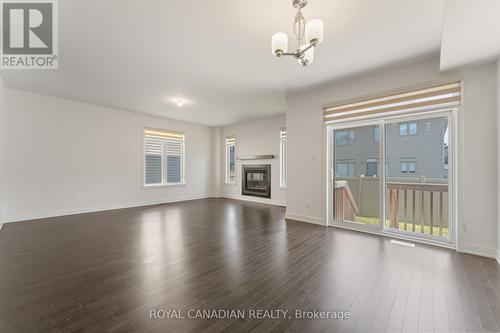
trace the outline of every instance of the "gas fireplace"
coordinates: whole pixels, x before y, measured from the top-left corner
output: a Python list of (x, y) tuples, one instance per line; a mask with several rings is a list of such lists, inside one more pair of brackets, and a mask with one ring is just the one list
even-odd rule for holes
[(271, 167), (270, 163), (265, 165), (242, 165), (242, 195), (252, 196), (259, 197), (267, 198), (271, 198)]

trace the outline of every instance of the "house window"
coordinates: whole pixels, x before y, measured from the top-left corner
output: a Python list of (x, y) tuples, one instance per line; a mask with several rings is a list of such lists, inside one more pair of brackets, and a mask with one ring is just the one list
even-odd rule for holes
[(185, 137), (184, 133), (166, 131), (146, 128), (144, 131), (144, 146), (145, 160), (144, 185), (148, 186), (163, 185), (176, 185), (185, 183), (184, 170), (184, 163)]
[(235, 175), (236, 177), (236, 157), (235, 146), (236, 140), (234, 136), (229, 136), (227, 137), (226, 138), (226, 171), (225, 182), (229, 184), (235, 184), (236, 180)]
[(374, 128), (374, 143), (379, 143), (380, 141), (380, 128), (381, 127), (377, 126), (375, 127)]
[(286, 188), (287, 170), (287, 135), (286, 128), (281, 128), (280, 131), (280, 187), (282, 188)]
[(344, 130), (340, 131), (336, 131), (335, 133), (335, 137), (336, 145), (345, 145), (354, 144), (355, 142), (355, 131), (353, 130)]
[(402, 136), (408, 136), (417, 135), (417, 123), (415, 122), (407, 122), (405, 123), (400, 123), (399, 126), (399, 135)]
[(400, 170), (401, 174), (415, 174), (416, 172), (416, 159), (412, 158), (410, 159), (401, 159), (400, 164)]
[(376, 177), (378, 174), (378, 162), (375, 160), (368, 160), (366, 163), (366, 176), (369, 177)]
[(335, 173), (336, 177), (342, 178), (349, 177), (354, 177), (355, 170), (355, 164), (353, 160), (343, 160), (345, 161), (340, 160), (335, 163), (336, 168), (335, 169)]

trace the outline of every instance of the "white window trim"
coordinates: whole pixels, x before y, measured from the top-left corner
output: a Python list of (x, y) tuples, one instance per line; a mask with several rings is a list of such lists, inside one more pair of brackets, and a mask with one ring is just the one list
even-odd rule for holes
[[(182, 187), (186, 186), (186, 134), (180, 131), (166, 130), (148, 126), (144, 126), (142, 129), (142, 158), (143, 162), (142, 183), (142, 189), (153, 189), (157, 188), (174, 187)], [(165, 176), (165, 170), (163, 170), (164, 160), (165, 156), (162, 154), (162, 184), (146, 184), (146, 138), (145, 131), (146, 129), (159, 130), (157, 131), (176, 133), (180, 133), (184, 134), (184, 138), (182, 144), (182, 166), (181, 183), (163, 183)]]
[[(236, 185), (237, 181), (236, 182), (237, 175), (237, 171), (236, 150), (237, 152), (236, 137), (234, 136), (226, 136), (224, 140), (225, 158), (225, 172), (224, 183), (228, 185)], [(230, 179), (229, 161), (230, 163), (229, 154), (229, 148), (230, 146), (234, 146), (235, 158), (234, 164), (235, 164), (234, 176), (234, 180), (232, 182)], [(234, 139), (234, 143), (232, 144), (228, 144), (227, 141), (228, 138), (232, 138)]]
[[(281, 132), (284, 130), (280, 130), (280, 161), (279, 160), (280, 166), (280, 184), (279, 188), (282, 189), (286, 189), (287, 187), (287, 149), (287, 137), (282, 137), (282, 133)], [(283, 147), (283, 143), (285, 143), (285, 148)]]
[[(347, 120), (329, 124), (324, 127), (327, 143), (325, 146), (325, 153), (327, 157), (326, 164), (325, 178), (329, 184), (326, 187), (326, 226), (334, 226), (351, 230), (357, 230), (392, 238), (397, 238), (459, 250), (463, 244), (460, 228), (461, 224), (457, 221), (458, 211), (457, 206), (458, 202), (458, 196), (456, 190), (456, 186), (458, 182), (457, 171), (458, 160), (457, 155), (459, 142), (457, 133), (458, 123), (458, 112), (461, 107), (439, 107), (441, 108), (423, 110), (422, 112), (410, 113), (407, 112), (391, 116), (383, 116), (367, 119)], [(382, 228), (375, 230), (354, 224), (336, 223), (333, 216), (331, 192), (333, 188), (333, 177), (331, 161), (332, 161), (330, 149), (335, 143), (335, 139), (333, 133), (336, 129), (354, 128), (362, 126), (368, 126), (377, 123), (381, 125), (381, 141), (383, 142), (385, 138), (384, 124), (401, 119), (403, 121), (416, 121), (440, 116), (447, 117), (450, 125), (449, 130), (449, 137), (451, 149), (449, 151), (449, 172), (448, 176), (449, 182), (449, 197), (447, 202), (449, 206), (448, 217), (448, 222), (450, 239), (443, 241), (424, 236), (416, 237), (405, 233), (386, 231)], [(382, 175), (387, 172), (386, 167), (383, 167)], [(382, 152), (386, 149), (382, 144), (380, 150)], [(385, 210), (383, 202), (381, 202), (380, 208)], [(384, 196), (384, 190), (379, 195)]]

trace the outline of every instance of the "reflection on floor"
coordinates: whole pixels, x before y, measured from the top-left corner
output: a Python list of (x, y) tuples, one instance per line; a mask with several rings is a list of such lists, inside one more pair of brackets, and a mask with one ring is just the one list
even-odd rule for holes
[[(500, 326), (500, 269), (495, 260), (462, 254), (440, 248), (418, 245), (414, 248), (393, 244), (387, 238), (284, 220), (284, 208), (226, 199), (207, 199), (179, 203), (101, 212), (3, 225), (0, 236), (0, 332), (78, 331), (119, 332), (251, 331), (369, 332), (384, 331), (498, 331)], [(179, 310), (185, 316), (189, 309), (268, 309), (350, 311), (352, 318), (345, 320), (308, 320), (292, 317), (283, 319), (150, 319), (151, 309)]]

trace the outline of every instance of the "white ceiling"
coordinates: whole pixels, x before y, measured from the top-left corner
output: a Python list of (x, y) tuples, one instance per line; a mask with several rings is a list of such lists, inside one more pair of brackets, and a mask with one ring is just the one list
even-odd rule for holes
[[(325, 40), (316, 50), (315, 61), (310, 67), (302, 68), (291, 58), (277, 59), (270, 52), (270, 37), (275, 32), (284, 31), (292, 37), (292, 21), (295, 13), (290, 0), (264, 0), (246, 1), (224, 0), (148, 0), (59, 0), (60, 57), (58, 70), (46, 71), (1, 71), (5, 86), (84, 102), (150, 114), (212, 126), (222, 126), (285, 112), (286, 92), (299, 90), (354, 74), (396, 63), (437, 54), (440, 49), (443, 0), (310, 0), (304, 11), (306, 18), (322, 18), (325, 25)], [(190, 102), (180, 109), (169, 100), (179, 96)]]
[(443, 21), (443, 27), (441, 53), (441, 70), (447, 70), (461, 66), (482, 62), (496, 58), (500, 53), (500, 0), (446, 0)]

